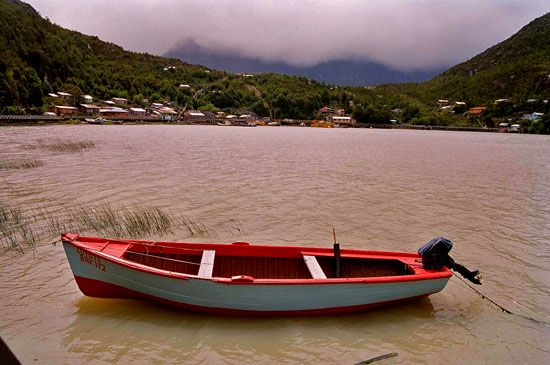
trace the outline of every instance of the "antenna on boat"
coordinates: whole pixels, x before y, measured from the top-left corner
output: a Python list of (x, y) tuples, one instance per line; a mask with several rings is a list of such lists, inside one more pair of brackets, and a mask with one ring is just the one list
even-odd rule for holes
[(337, 243), (336, 238), (336, 234), (334, 226), (332, 229), (333, 231), (333, 245), (335, 261), (335, 276), (336, 278), (340, 278), (340, 245)]

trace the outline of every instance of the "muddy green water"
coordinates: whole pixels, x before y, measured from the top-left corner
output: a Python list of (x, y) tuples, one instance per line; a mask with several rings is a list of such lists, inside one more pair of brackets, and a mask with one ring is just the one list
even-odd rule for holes
[[(519, 364), (550, 363), (550, 137), (542, 136), (417, 131), (290, 128), (280, 127), (239, 128), (195, 126), (83, 126), (0, 127), (0, 162), (37, 160), (42, 163), (31, 169), (0, 169), (0, 202), (30, 215), (37, 210), (55, 213), (70, 204), (139, 204), (182, 215), (213, 228), (209, 237), (189, 237), (187, 230), (175, 231), (152, 239), (225, 242), (242, 241), (272, 244), (331, 245), (333, 226), (343, 247), (415, 251), (419, 245), (440, 234), (456, 243), (452, 253), (457, 261), (483, 270), (485, 283), (479, 289), (514, 312), (546, 322), (539, 323), (500, 312), (453, 277), (443, 292), (417, 302), (352, 315), (264, 319), (232, 318), (195, 314), (137, 301), (84, 298), (75, 284), (61, 246), (42, 245), (22, 255), (11, 251), (0, 256), (0, 334), (24, 363), (63, 364), (105, 363), (272, 364), (350, 364), (389, 352), (400, 354), (382, 363)], [(73, 155), (24, 147), (57, 139), (94, 142), (95, 147)]]

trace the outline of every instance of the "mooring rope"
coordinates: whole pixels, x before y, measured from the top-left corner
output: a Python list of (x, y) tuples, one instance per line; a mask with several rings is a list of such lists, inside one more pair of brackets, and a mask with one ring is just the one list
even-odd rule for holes
[(485, 299), (505, 313), (523, 318), (539, 324), (550, 325), (547, 321), (542, 320), (538, 320), (534, 318), (524, 315), (512, 312), (503, 306), (491, 299), (486, 295), (482, 293), (454, 272), (452, 272), (455, 277), (456, 277), (476, 293), (481, 296), (482, 299)]

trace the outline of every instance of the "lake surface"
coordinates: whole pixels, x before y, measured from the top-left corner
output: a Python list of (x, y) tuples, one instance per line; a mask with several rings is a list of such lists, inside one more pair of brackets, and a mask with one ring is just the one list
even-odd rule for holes
[[(61, 246), (41, 245), (23, 254), (11, 251), (0, 256), (0, 334), (24, 363), (100, 363), (279, 364), (324, 363), (351, 364), (393, 351), (400, 355), (380, 362), (385, 364), (406, 363), (550, 363), (550, 138), (546, 136), (399, 130), (262, 127), (254, 128), (195, 126), (78, 126), (0, 127), (0, 162), (40, 161), (35, 168), (0, 169), (0, 204), (20, 209), (38, 225), (48, 225), (35, 212), (54, 214), (73, 204), (153, 207), (211, 227), (208, 234), (191, 236), (185, 228), (150, 239), (222, 242), (247, 241), (256, 243), (302, 245), (332, 245), (332, 226), (342, 247), (388, 250), (415, 251), (421, 244), (441, 234), (455, 242), (451, 255), (461, 264), (482, 269), (485, 284), (478, 289), (513, 312), (542, 321), (538, 322), (499, 311), (454, 277), (443, 291), (417, 302), (349, 315), (287, 318), (232, 318), (190, 313), (138, 301), (85, 298), (77, 288)], [(76, 153), (54, 153), (34, 146), (57, 140), (94, 142), (95, 147)], [(39, 237), (44, 244), (58, 238)]]

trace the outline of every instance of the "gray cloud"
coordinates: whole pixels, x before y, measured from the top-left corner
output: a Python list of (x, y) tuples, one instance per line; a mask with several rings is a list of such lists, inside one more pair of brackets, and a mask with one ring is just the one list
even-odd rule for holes
[(267, 61), (282, 61), (297, 66), (313, 65), (323, 61), (349, 58), (373, 60), (401, 70), (427, 69), (461, 62), (513, 34), (528, 22), (550, 10), (547, 0), (347, 0), (343, 1), (313, 0), (263, 0), (26, 0), (45, 16), (57, 24), (116, 43), (130, 50), (162, 54), (182, 39), (192, 38), (202, 47), (256, 58)]

